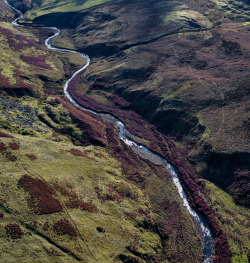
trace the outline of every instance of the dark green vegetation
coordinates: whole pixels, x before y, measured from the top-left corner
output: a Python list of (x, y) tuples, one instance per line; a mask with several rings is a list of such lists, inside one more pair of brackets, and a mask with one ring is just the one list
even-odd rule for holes
[[(247, 142), (247, 116), (249, 76), (249, 13), (247, 1), (138, 1), (113, 1), (85, 10), (87, 1), (78, 6), (76, 1), (66, 1), (71, 5), (70, 9), (63, 2), (32, 1), (27, 16), (35, 24), (55, 25), (63, 29), (61, 35), (52, 44), (85, 52), (92, 57), (92, 65), (72, 83), (70, 89), (75, 98), (84, 106), (111, 113), (123, 120), (135, 138), (153, 150), (167, 157), (181, 172), (185, 189), (189, 193), (192, 205), (208, 218), (216, 239), (215, 244), (216, 262), (229, 262), (226, 247), (228, 241), (232, 255), (231, 262), (248, 262), (249, 234), (249, 206), (248, 169), (249, 150)], [(126, 146), (120, 143), (114, 127), (76, 109), (63, 98), (62, 86), (66, 77), (83, 63), (78, 56), (49, 51), (44, 48), (43, 41), (49, 33), (43, 30), (16, 28), (5, 22), (13, 21), (13, 13), (1, 2), (1, 43), (1, 112), (0, 119), (1, 192), (0, 235), (4, 262), (25, 262), (40, 258), (42, 262), (73, 262), (82, 260), (88, 262), (200, 262), (202, 252), (199, 239), (186, 212), (182, 207), (169, 175), (159, 167), (140, 158)], [(25, 10), (29, 8), (29, 1), (11, 1)], [(221, 190), (218, 186), (227, 191), (230, 195)]]

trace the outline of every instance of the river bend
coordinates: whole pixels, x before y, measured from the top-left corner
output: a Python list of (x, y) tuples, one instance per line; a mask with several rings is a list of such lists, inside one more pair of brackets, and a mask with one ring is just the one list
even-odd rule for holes
[[(52, 39), (60, 34), (60, 30), (55, 27), (44, 27), (42, 28), (50, 29), (55, 33), (44, 41), (46, 46), (49, 49), (57, 51), (69, 52), (79, 54), (87, 60), (86, 64), (76, 71), (72, 75), (66, 82), (63, 88), (65, 95), (71, 103), (85, 111), (90, 112), (101, 117), (106, 121), (112, 122), (114, 124), (119, 127), (119, 135), (121, 140), (126, 144), (133, 148), (138, 154), (157, 164), (162, 165), (166, 168), (171, 175), (174, 183), (176, 187), (185, 209), (187, 210), (191, 217), (197, 230), (203, 241), (203, 263), (212, 263), (212, 252), (213, 246), (211, 230), (209, 228), (205, 220), (195, 211), (190, 206), (186, 195), (182, 187), (179, 179), (177, 173), (172, 165), (164, 158), (157, 154), (152, 152), (144, 146), (137, 143), (130, 138), (126, 136), (127, 132), (126, 128), (123, 122), (118, 119), (110, 114), (102, 113), (98, 113), (92, 110), (86, 108), (77, 103), (73, 98), (69, 92), (68, 88), (69, 84), (77, 75), (88, 67), (90, 63), (90, 59), (88, 55), (72, 50), (53, 47), (51, 44)], [(12, 6), (5, 0), (6, 4), (10, 7), (17, 13), (18, 13), (18, 17), (12, 22), (13, 25), (20, 26), (25, 27), (17, 22), (24, 16), (21, 12)], [(26, 27), (32, 27), (31, 25)]]

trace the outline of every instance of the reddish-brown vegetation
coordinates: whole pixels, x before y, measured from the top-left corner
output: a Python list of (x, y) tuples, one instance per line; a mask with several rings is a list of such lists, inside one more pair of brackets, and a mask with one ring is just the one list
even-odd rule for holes
[(1, 211), (0, 213), (0, 218), (3, 218), (4, 216), (4, 215)]
[(10, 161), (15, 162), (17, 159), (17, 157), (11, 153), (7, 151), (3, 153), (3, 154), (7, 160), (8, 159)]
[(16, 67), (14, 74), (14, 77), (16, 81), (16, 84), (14, 85), (10, 83), (9, 79), (5, 77), (0, 74), (1, 81), (0, 84), (0, 89), (3, 89), (9, 93), (14, 95), (17, 94), (29, 94), (33, 92), (33, 87), (31, 84), (27, 83), (23, 77), (23, 73)]
[(60, 139), (60, 134), (54, 131), (52, 133), (52, 137), (58, 142), (62, 141), (61, 137)]
[[(90, 141), (90, 143), (104, 146), (106, 145), (105, 136), (104, 126), (99, 118), (90, 113), (87, 114), (81, 110), (75, 107), (69, 102), (65, 100), (59, 99), (62, 104), (70, 113), (72, 120), (77, 123), (83, 132), (83, 133), (81, 138), (74, 138), (72, 137), (72, 139), (75, 143), (76, 144), (88, 145)], [(67, 131), (62, 131), (63, 133), (67, 133)], [(72, 134), (68, 134), (72, 136)], [(87, 139), (88, 141), (85, 140)]]
[[(139, 115), (133, 112), (126, 112), (124, 117), (126, 124), (132, 133), (143, 138), (150, 138), (150, 146), (152, 150), (166, 157), (173, 165), (177, 167), (181, 175), (181, 179), (192, 206), (202, 215), (207, 219), (210, 227), (211, 227), (213, 234), (217, 241), (216, 244), (216, 253), (215, 261), (222, 260), (225, 262), (230, 262), (231, 254), (227, 240), (214, 216), (214, 211), (198, 193), (199, 187), (199, 182), (196, 178), (195, 172), (193, 168), (189, 163), (186, 158), (188, 150), (176, 146), (172, 138), (168, 136), (161, 135), (153, 125), (150, 126), (150, 130), (148, 129)], [(110, 149), (113, 155), (121, 161), (125, 174), (127, 174), (127, 178), (138, 183), (144, 181), (144, 179), (140, 172), (137, 172), (136, 167), (138, 167), (137, 163), (132, 164), (137, 158), (132, 150), (125, 145), (117, 145), (117, 141), (111, 127), (107, 127), (106, 132), (108, 140), (113, 147)], [(111, 113), (118, 117), (120, 112), (120, 111), (97, 102), (88, 96), (77, 93), (74, 84), (76, 83), (71, 83), (70, 90), (74, 98), (82, 105), (91, 109)], [(99, 199), (110, 200), (118, 200), (115, 195), (101, 196), (100, 189), (96, 188), (96, 191)], [(129, 167), (134, 167), (130, 171)]]
[[(174, 142), (169, 137), (165, 136), (169, 146), (169, 150), (166, 154), (171, 163), (177, 167), (180, 174), (180, 178), (182, 182), (185, 191), (189, 199), (191, 206), (208, 221), (208, 223), (212, 231), (214, 237), (216, 238), (215, 247), (216, 256), (215, 257), (214, 262), (230, 262), (231, 254), (229, 246), (226, 235), (223, 233), (222, 229), (219, 224), (215, 218), (215, 213), (211, 206), (210, 207), (202, 196), (198, 194), (200, 187), (202, 187), (202, 183), (196, 178), (194, 169), (187, 160), (186, 155), (187, 151), (176, 146)], [(166, 152), (165, 146), (161, 144), (161, 149)]]
[(25, 35), (18, 34), (14, 34), (11, 30), (0, 27), (0, 33), (4, 35), (7, 39), (9, 46), (15, 49), (16, 50), (22, 50), (26, 48), (27, 47), (32, 47), (34, 46), (39, 49), (46, 50), (45, 48), (33, 39), (29, 39), (24, 36)]
[(74, 199), (76, 200), (70, 200), (65, 202), (65, 205), (69, 208), (73, 208), (71, 209), (76, 208), (76, 209), (78, 208), (84, 211), (93, 212), (97, 212), (97, 208), (94, 204), (87, 202), (85, 202), (79, 199)]
[(83, 152), (78, 149), (72, 148), (70, 151), (70, 153), (76, 156), (88, 157), (87, 152), (85, 151)]
[(1, 81), (0, 86), (2, 88), (6, 88), (13, 87), (13, 86), (9, 81), (9, 79), (1, 74), (1, 70), (0, 72), (0, 77)]
[(72, 199), (74, 199), (78, 198), (77, 194), (71, 190), (69, 190), (63, 186), (58, 183), (53, 183), (53, 187), (61, 194), (68, 197)]
[(13, 150), (19, 150), (20, 148), (19, 144), (18, 144), (14, 142), (13, 143), (9, 143), (9, 147)]
[(2, 142), (0, 142), (0, 152), (7, 160), (12, 161), (13, 161), (13, 162), (17, 160), (17, 157), (11, 153), (7, 151), (7, 146)]
[(69, 63), (65, 60), (67, 59), (61, 58), (63, 65), (65, 76), (68, 77), (70, 76), (69, 69)]
[(29, 56), (21, 55), (21, 59), (27, 63), (41, 68), (45, 68), (49, 69), (51, 68), (49, 64), (46, 63), (46, 61), (45, 57), (40, 56), (34, 57)]
[(105, 113), (109, 113), (115, 116), (123, 121), (128, 129), (131, 133), (137, 136), (142, 137), (151, 141), (152, 135), (147, 128), (147, 124), (140, 115), (131, 110), (125, 110), (122, 108), (126, 108), (129, 106), (128, 102), (121, 98), (115, 95), (110, 95), (107, 97), (118, 107), (111, 107), (99, 102), (88, 96), (80, 93), (76, 91), (75, 84), (79, 81), (79, 77), (70, 82), (69, 90), (73, 98), (81, 105), (92, 110), (99, 112)]
[(68, 200), (64, 202), (67, 208), (76, 209), (78, 208), (85, 211), (91, 212), (95, 212), (97, 211), (97, 207), (93, 204), (89, 202), (85, 202), (79, 198), (77, 194), (72, 190), (73, 187), (70, 188), (70, 190), (61, 185), (57, 183), (54, 183), (53, 185), (55, 189), (63, 195), (69, 198)]
[(121, 254), (117, 257), (123, 262), (136, 263), (140, 262), (139, 263), (141, 262), (140, 258), (139, 258), (135, 256), (125, 254)]
[(49, 104), (53, 106), (57, 105), (61, 103), (60, 100), (59, 100), (56, 98), (51, 98), (48, 102)]
[(66, 234), (72, 237), (76, 237), (77, 235), (77, 233), (73, 225), (66, 219), (61, 219), (63, 220), (58, 221), (53, 225), (53, 229), (55, 230), (57, 234), (64, 235)]
[(244, 171), (246, 172), (242, 172), (238, 173), (235, 177), (235, 180), (232, 186), (234, 194), (233, 195), (234, 201), (237, 203), (247, 205), (249, 208), (250, 206), (250, 172)]
[(229, 247), (228, 242), (226, 235), (221, 235), (215, 242), (214, 246), (214, 250), (216, 255), (214, 258), (213, 262), (216, 263), (230, 263), (231, 261), (231, 252)]
[(2, 142), (0, 142), (0, 151), (1, 153), (7, 150), (7, 149), (6, 145)]
[(70, 153), (76, 156), (87, 157), (85, 158), (91, 159), (96, 161), (96, 159), (92, 157), (89, 157), (86, 150), (82, 151), (78, 149), (72, 148), (70, 151)]
[(39, 214), (49, 214), (63, 211), (63, 208), (59, 201), (59, 200), (54, 197), (55, 193), (53, 189), (45, 182), (44, 182), (39, 179), (30, 177), (29, 175), (24, 175), (19, 179), (18, 184), (19, 186), (24, 188), (24, 189), (30, 193), (30, 197), (28, 200), (29, 207), (36, 213)]
[(38, 157), (34, 154), (25, 154), (25, 156), (29, 158), (31, 160), (36, 160), (37, 158)]
[(99, 187), (95, 187), (95, 189), (98, 199), (102, 201), (107, 201), (105, 200), (112, 201), (122, 201), (123, 197), (118, 194), (113, 188), (112, 186), (108, 185), (106, 185), (106, 192), (103, 192)]
[[(111, 124), (106, 124), (106, 134), (109, 145), (108, 149), (111, 154), (117, 159), (119, 160), (122, 165), (122, 169), (127, 178), (128, 179), (134, 182), (138, 183), (143, 187), (144, 182), (145, 178), (140, 171), (139, 167), (143, 164), (141, 160), (138, 156), (132, 149), (132, 148), (127, 146), (124, 142), (120, 140), (117, 133), (114, 128), (115, 127)], [(124, 192), (119, 195), (122, 198), (124, 198)]]
[(143, 215), (149, 216), (150, 214), (150, 210), (147, 208), (145, 208), (139, 207), (138, 212), (141, 214), (145, 214)]
[(11, 135), (0, 131), (0, 137), (13, 138), (15, 137)]
[[(198, 193), (199, 191), (199, 180), (196, 179), (196, 175), (194, 170), (187, 160), (187, 154), (188, 150), (176, 146), (173, 140), (170, 136), (161, 135), (153, 125), (151, 125), (149, 130), (147, 125), (139, 115), (131, 111), (122, 112), (122, 118), (129, 130), (134, 134), (149, 140), (151, 149), (161, 155), (166, 157), (168, 161), (175, 166), (176, 166), (181, 176), (181, 180), (184, 186), (184, 188), (190, 200), (191, 205), (202, 215), (207, 219), (216, 240), (216, 261), (224, 259), (224, 262), (230, 262), (231, 254), (226, 236), (223, 233), (222, 229), (219, 225), (214, 216), (214, 211)], [(120, 160), (125, 174), (127, 174), (127, 178), (138, 183), (143, 182), (144, 179), (140, 172), (137, 171), (138, 163), (133, 163), (137, 158), (134, 152), (130, 148), (125, 145), (117, 145), (117, 141), (111, 127), (106, 127), (106, 133), (110, 146), (110, 150), (114, 156)], [(72, 82), (69, 88), (72, 95), (77, 102), (82, 105), (95, 111), (111, 113), (119, 118), (121, 113), (121, 110), (109, 107), (96, 101), (88, 96), (80, 94), (76, 91), (75, 82)], [(106, 200), (118, 200), (115, 195), (111, 195), (105, 196), (101, 195), (100, 188), (95, 188), (99, 199)]]
[(21, 239), (24, 234), (24, 233), (20, 227), (19, 225), (15, 224), (9, 224), (5, 226), (6, 233), (9, 238), (10, 236), (10, 238), (15, 240), (16, 239)]

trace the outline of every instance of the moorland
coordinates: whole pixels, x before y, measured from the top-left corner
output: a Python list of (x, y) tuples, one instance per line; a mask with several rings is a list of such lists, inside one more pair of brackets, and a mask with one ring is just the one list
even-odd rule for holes
[(249, 146), (248, 142), (249, 72), (249, 56), (250, 24), (249, 1), (212, 0), (208, 1), (144, 1), (138, 0), (104, 1), (10, 1), (11, 4), (25, 13), (22, 23), (35, 26), (31, 28), (15, 26), (11, 24), (16, 14), (1, 0), (0, 29), (1, 33), (0, 86), (0, 152), (1, 164), (0, 225), (1, 259), (7, 262), (200, 262), (202, 258), (201, 240), (187, 212), (183, 207), (170, 175), (162, 167), (150, 162), (139, 156), (119, 139), (117, 128), (98, 117), (75, 108), (64, 96), (62, 87), (67, 78), (86, 61), (76, 54), (51, 51), (44, 46), (44, 41), (52, 32), (48, 29), (40, 29), (41, 25), (59, 27), (62, 33), (52, 41), (54, 46), (72, 49), (88, 54), (91, 58), (91, 65), (70, 84), (69, 91), (78, 103), (97, 112), (108, 112), (122, 120), (135, 140), (168, 159), (178, 170), (185, 190), (192, 206), (206, 218), (213, 233), (214, 241), (214, 262), (248, 262), (249, 252)]

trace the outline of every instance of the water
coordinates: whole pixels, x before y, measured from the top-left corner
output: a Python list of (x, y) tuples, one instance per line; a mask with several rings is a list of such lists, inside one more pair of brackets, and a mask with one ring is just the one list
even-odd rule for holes
[[(159, 155), (152, 152), (144, 146), (137, 143), (127, 136), (126, 134), (129, 134), (123, 122), (113, 116), (109, 114), (102, 113), (98, 113), (92, 110), (86, 108), (77, 103), (70, 94), (68, 88), (69, 83), (81, 72), (86, 69), (89, 65), (91, 60), (88, 55), (72, 50), (53, 47), (51, 44), (52, 39), (60, 34), (60, 30), (55, 27), (42, 27), (48, 29), (49, 29), (55, 32), (54, 34), (46, 39), (45, 44), (47, 48), (52, 50), (59, 51), (75, 53), (80, 55), (87, 60), (86, 64), (76, 71), (72, 75), (66, 82), (63, 88), (65, 95), (71, 103), (85, 111), (90, 112), (94, 114), (99, 116), (105, 120), (111, 122), (119, 127), (119, 134), (120, 138), (123, 142), (131, 147), (140, 155), (157, 164), (162, 165), (166, 168), (171, 175), (180, 197), (182, 201), (184, 207), (190, 215), (193, 221), (198, 232), (203, 240), (203, 256), (203, 263), (212, 263), (212, 249), (213, 245), (212, 240), (212, 235), (210, 230), (207, 224), (201, 216), (195, 211), (191, 207), (188, 202), (187, 197), (181, 185), (180, 181), (176, 172), (173, 166), (165, 159)], [(23, 16), (21, 12), (13, 7), (5, 0), (6, 4), (12, 8), (19, 16), (11, 23), (17, 26), (24, 26), (17, 23)]]

